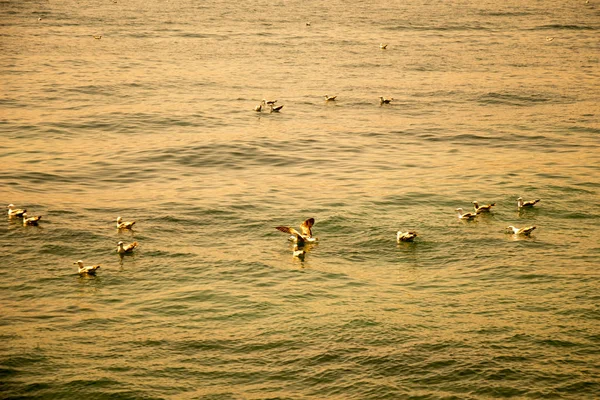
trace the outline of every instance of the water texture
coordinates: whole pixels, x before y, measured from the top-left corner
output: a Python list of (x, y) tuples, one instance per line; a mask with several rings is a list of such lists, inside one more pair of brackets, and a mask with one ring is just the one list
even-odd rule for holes
[[(0, 1), (0, 199), (44, 217), (36, 228), (6, 217), (0, 228), (0, 398), (195, 399), (591, 399), (600, 397), (600, 316), (598, 286), (600, 255), (600, 4), (596, 1), (338, 1), (260, 1), (251, 2), (171, 0), (29, 1)], [(307, 247), (304, 259), (292, 257), (292, 244), (274, 226), (296, 226), (313, 216), (318, 243)], [(472, 210), (472, 201), (496, 204), (492, 213), (470, 222), (459, 221), (454, 209)], [(79, 277), (74, 261), (102, 265), (96, 277)], [(285, 105), (279, 114), (252, 110), (263, 98)], [(134, 254), (121, 258), (114, 252), (118, 241), (140, 243)], [(506, 232), (506, 226), (538, 226), (531, 237), (517, 237)], [(416, 242), (396, 244), (395, 235), (398, 230), (417, 230)], [(542, 199), (533, 210), (517, 211), (516, 198)], [(117, 231), (116, 216), (137, 221), (134, 231)], [(378, 96), (393, 97), (392, 104), (380, 106)], [(324, 102), (324, 94), (339, 96), (335, 102)]]

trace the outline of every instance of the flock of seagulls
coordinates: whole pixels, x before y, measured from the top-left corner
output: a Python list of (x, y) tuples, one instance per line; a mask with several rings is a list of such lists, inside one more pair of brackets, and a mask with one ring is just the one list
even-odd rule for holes
[[(16, 218), (22, 218), (23, 224), (25, 226), (38, 226), (38, 222), (41, 220), (42, 216), (37, 216), (27, 217), (27, 209), (22, 209), (16, 208), (14, 204), (10, 204), (7, 206), (9, 219)], [(96, 275), (96, 271), (100, 268), (100, 265), (89, 266), (85, 266), (82, 260), (73, 263), (78, 265), (78, 272), (80, 276), (92, 275), (92, 276)], [(138, 246), (138, 241), (129, 244), (119, 241), (117, 244), (116, 252), (121, 256), (132, 253)], [(116, 226), (119, 231), (126, 230), (132, 230), (136, 221), (129, 221), (123, 222), (123, 218), (119, 216), (116, 220)]]
[[(300, 226), (298, 230), (290, 226), (276, 226), (275, 229), (289, 235), (288, 240), (294, 243), (293, 250), (293, 257), (297, 257), (303, 260), (306, 253), (305, 246), (318, 242), (318, 238), (313, 236), (312, 228), (315, 223), (315, 218), (307, 218)], [(472, 201), (474, 212), (465, 212), (462, 207), (456, 209), (458, 219), (468, 221), (476, 219), (480, 214), (489, 213), (496, 204), (479, 205), (478, 201)], [(9, 218), (22, 218), (23, 226), (32, 225), (37, 225), (43, 216), (28, 217), (26, 209), (17, 209), (13, 203), (7, 206)], [(138, 241), (128, 244), (120, 240), (117, 244), (116, 253), (123, 257), (126, 254), (131, 254), (138, 246)], [(95, 275), (101, 265), (85, 266), (82, 260), (73, 263), (78, 265), (78, 272), (80, 276)], [(397, 243), (402, 243), (413, 242), (418, 235), (416, 231), (403, 231), (401, 230), (396, 233), (396, 239)], [(521, 228), (510, 225), (506, 230), (517, 236), (530, 236), (532, 232), (536, 229), (536, 226), (529, 226)], [(119, 216), (116, 220), (116, 226), (119, 231), (124, 230), (132, 230), (137, 221), (125, 221)], [(517, 200), (517, 206), (518, 210), (526, 209), (534, 207), (541, 199), (525, 201), (520, 196)], [(269, 105), (273, 105), (277, 101), (272, 101)], [(270, 102), (263, 101), (266, 105)]]
[[(315, 223), (315, 218), (309, 218), (302, 223), (299, 230), (289, 226), (277, 226), (275, 229), (290, 235), (288, 239), (294, 243), (293, 251), (292, 255), (303, 260), (306, 253), (305, 246), (309, 244), (317, 243), (318, 239), (313, 236), (312, 229)], [(473, 201), (474, 212), (466, 212), (461, 208), (456, 209), (459, 220), (473, 220), (481, 214), (490, 213), (492, 209), (496, 204), (479, 205), (478, 201)], [(406, 243), (413, 242), (418, 235), (416, 231), (405, 231), (399, 230), (396, 234), (396, 239), (397, 243)], [(531, 226), (520, 228), (511, 225), (507, 227), (507, 231), (517, 236), (530, 236), (532, 232), (536, 229), (536, 226)], [(531, 208), (541, 200), (537, 199), (530, 201), (524, 201), (520, 196), (517, 200), (517, 210)]]
[[(268, 101), (264, 99), (258, 104), (254, 107), (253, 111), (259, 112), (266, 111), (267, 107), (271, 113), (275, 112), (279, 112), (283, 107), (283, 105), (277, 106), (274, 104), (279, 100), (272, 100)], [(382, 105), (386, 104), (390, 104), (394, 99), (393, 97), (388, 98), (382, 97), (384, 96), (379, 96), (379, 104)], [(325, 93), (324, 98), (324, 102), (335, 102), (338, 96), (337, 95), (331, 96)]]

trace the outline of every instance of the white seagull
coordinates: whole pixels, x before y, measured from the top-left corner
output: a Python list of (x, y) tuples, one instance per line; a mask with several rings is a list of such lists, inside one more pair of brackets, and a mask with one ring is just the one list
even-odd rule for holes
[(133, 225), (137, 222), (136, 221), (124, 222), (122, 222), (122, 218), (119, 216), (116, 221), (117, 225), (117, 229), (132, 229)]
[(522, 197), (519, 197), (517, 200), (518, 209), (525, 208), (530, 208), (532, 207), (542, 199), (537, 199), (530, 201), (523, 201)]
[(319, 239), (312, 236), (312, 229), (311, 229), (315, 222), (314, 218), (309, 218), (302, 223), (300, 227), (300, 232), (291, 227), (283, 226), (279, 226), (275, 228), (278, 230), (287, 233), (291, 234), (290, 240), (292, 240), (301, 246), (305, 243), (311, 243), (315, 242)]
[(471, 220), (475, 218), (477, 214), (468, 212), (465, 213), (463, 209), (462, 208), (458, 208), (454, 211), (457, 211), (459, 220)]
[(15, 209), (15, 208), (14, 204), (10, 204), (7, 206), (8, 210), (8, 216), (11, 217), (15, 216), (18, 217), (23, 217), (21, 216), (27, 212), (27, 210), (25, 209)]
[(476, 214), (490, 212), (492, 207), (496, 205), (497, 204), (493, 203), (487, 205), (483, 205), (479, 206), (478, 202), (476, 201), (471, 202), (473, 203)]
[(130, 253), (138, 246), (138, 242), (137, 241), (132, 243), (125, 246), (123, 242), (121, 241), (120, 240), (117, 244), (118, 246), (116, 251), (120, 254), (129, 253)]
[(97, 40), (100, 40), (102, 37), (102, 35), (93, 35), (93, 38)]
[(397, 241), (398, 243), (403, 242), (413, 242), (415, 238), (416, 236), (417, 238), (417, 233), (413, 231), (401, 232), (403, 231), (398, 231), (397, 234)]
[(388, 44), (380, 43), (380, 47), (379, 45), (380, 49), (381, 49), (383, 50), (387, 48)]
[(335, 101), (337, 96), (330, 96), (326, 94), (325, 95), (325, 101), (329, 102), (330, 101)]
[(511, 230), (513, 234), (518, 235), (530, 236), (531, 232), (536, 229), (536, 226), (532, 226), (521, 228), (517, 228), (513, 226), (509, 226), (507, 229)]
[(254, 111), (259, 112), (261, 112), (263, 107), (263, 104), (262, 103), (260, 104), (255, 107), (254, 106)]
[(43, 217), (41, 216), (36, 216), (28, 217), (26, 212), (22, 214), (23, 220), (23, 225), (37, 226), (38, 225), (38, 221)]
[(84, 266), (83, 262), (81, 259), (73, 264), (77, 264), (79, 268), (78, 267), (78, 272), (80, 276), (89, 275), (96, 275), (96, 271), (100, 268), (100, 265), (90, 266)]
[(387, 99), (382, 96), (380, 96), (379, 99), (379, 101), (381, 105), (384, 104), (391, 104), (389, 103), (395, 99), (391, 98)]

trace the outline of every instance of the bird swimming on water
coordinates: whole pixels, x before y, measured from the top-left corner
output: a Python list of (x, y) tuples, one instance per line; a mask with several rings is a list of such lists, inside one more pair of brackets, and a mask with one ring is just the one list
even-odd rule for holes
[(536, 229), (536, 226), (532, 226), (521, 228), (517, 228), (513, 226), (509, 226), (507, 229), (512, 231), (513, 234), (517, 235), (530, 236), (531, 232)]
[(8, 216), (11, 217), (15, 216), (16, 217), (23, 217), (21, 216), (27, 212), (27, 210), (25, 209), (16, 209), (14, 205), (15, 204), (10, 204), (7, 206), (8, 210)]
[(330, 96), (326, 94), (325, 95), (325, 101), (327, 102), (331, 101), (335, 101), (337, 97), (338, 96)]
[(27, 213), (23, 213), (22, 215), (23, 219), (23, 225), (26, 226), (26, 225), (33, 226), (37, 226), (39, 221), (40, 219), (41, 221), (42, 216), (36, 216), (28, 217)]
[(283, 107), (283, 105), (278, 106), (276, 107), (271, 104), (270, 106), (270, 110), (271, 114), (273, 112), (279, 112)]
[(465, 211), (461, 208), (458, 208), (454, 211), (457, 211), (459, 220), (471, 220), (475, 218), (477, 214), (468, 212), (463, 212)]
[(520, 197), (517, 199), (517, 203), (518, 209), (525, 208), (530, 208), (532, 207), (540, 201), (541, 201), (541, 199), (537, 199), (530, 201), (523, 201), (523, 199), (524, 198)]
[(137, 222), (136, 221), (124, 222), (122, 222), (122, 217), (119, 216), (116, 221), (118, 230), (119, 229), (132, 229), (133, 225)]
[(416, 232), (412, 231), (403, 232), (398, 230), (397, 235), (397, 241), (398, 243), (403, 242), (413, 242), (416, 237), (418, 236)]
[(102, 35), (93, 35), (93, 38), (97, 40), (100, 40), (102, 37)]
[(380, 43), (380, 49), (384, 50), (387, 49), (388, 44)]
[(116, 252), (120, 254), (130, 253), (138, 246), (138, 242), (137, 241), (132, 243), (125, 246), (123, 242), (119, 241), (117, 244), (118, 246)]
[(387, 99), (382, 96), (380, 96), (379, 99), (380, 105), (387, 104), (389, 104), (395, 99), (391, 98)]
[(80, 260), (76, 262), (75, 263), (73, 263), (78, 265), (78, 272), (80, 276), (89, 275), (96, 275), (96, 271), (100, 268), (100, 265), (90, 266), (84, 266), (83, 262), (84, 261)]
[(480, 207), (477, 201), (473, 201), (474, 209), (476, 213), (477, 214), (489, 212), (491, 212), (491, 208), (497, 204), (493, 203), (486, 205), (481, 205)]

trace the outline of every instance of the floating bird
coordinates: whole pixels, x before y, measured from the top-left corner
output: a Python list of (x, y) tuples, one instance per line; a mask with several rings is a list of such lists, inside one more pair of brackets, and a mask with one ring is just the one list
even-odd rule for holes
[(118, 254), (130, 253), (138, 246), (138, 242), (137, 241), (127, 245), (128, 246), (124, 246), (124, 242), (120, 241), (116, 244), (118, 244), (117, 250), (116, 250)]
[(263, 99), (262, 102), (262, 104), (270, 106), (274, 106), (277, 101), (279, 100), (269, 100), (269, 101), (265, 99)]
[(38, 225), (38, 221), (43, 217), (41, 216), (36, 216), (28, 217), (26, 212), (22, 214), (23, 220), (23, 225), (37, 226)]
[(518, 235), (530, 236), (531, 232), (536, 229), (536, 226), (531, 226), (523, 228), (520, 228), (520, 229), (513, 226), (509, 226), (507, 229), (511, 230), (513, 234)]
[(315, 222), (314, 218), (309, 218), (302, 223), (300, 227), (300, 232), (291, 227), (281, 226), (275, 228), (280, 231), (291, 234), (290, 240), (294, 241), (300, 245), (302, 245), (306, 242), (311, 243), (315, 242), (319, 239), (312, 237), (312, 227)]
[(126, 222), (122, 222), (122, 218), (119, 216), (116, 221), (118, 230), (119, 229), (132, 229), (133, 225), (137, 222), (136, 221)]
[(271, 112), (270, 110), (271, 114), (273, 112), (279, 112), (283, 107), (283, 105), (282, 105), (275, 107), (271, 104), (270, 103), (270, 108)]
[(463, 209), (462, 208), (458, 208), (454, 211), (457, 211), (459, 220), (471, 220), (475, 218), (477, 214), (468, 212), (465, 213)]
[(40, 17), (39, 16), (38, 21), (42, 21), (42, 18)]
[(380, 43), (379, 47), (381, 48), (379, 49), (383, 49), (382, 50), (387, 48), (388, 44)]
[(306, 21), (306, 26), (311, 26), (311, 22), (309, 20), (307, 23)]
[(15, 209), (14, 206), (15, 208), (14, 204), (10, 204), (7, 206), (8, 210), (8, 216), (11, 217), (15, 216), (18, 217), (22, 217), (22, 215), (26, 213), (27, 210), (25, 209)]
[(398, 243), (403, 242), (413, 242), (416, 237), (417, 237), (417, 233), (413, 231), (403, 232), (398, 230), (397, 235), (397, 241)]
[(492, 207), (496, 205), (497, 204), (493, 203), (486, 205), (479, 206), (478, 202), (477, 201), (473, 201), (473, 203), (476, 214), (485, 213), (490, 212)]
[(548, 36), (544, 39), (546, 39), (546, 41), (550, 42), (554, 40), (554, 37), (550, 37)]
[(325, 97), (325, 101), (335, 101), (337, 96), (328, 96), (327, 94), (323, 97)]
[(380, 96), (379, 99), (380, 105), (385, 104), (391, 104), (389, 103), (395, 99), (391, 98), (387, 99), (382, 96)]
[(262, 103), (258, 105), (254, 108), (254, 111), (259, 112), (261, 112), (263, 107), (263, 104)]
[(537, 199), (530, 201), (523, 201), (522, 197), (519, 197), (517, 200), (518, 209), (525, 208), (530, 208), (532, 207), (542, 199)]
[(100, 40), (102, 37), (102, 35), (93, 35), (93, 38), (97, 40)]
[(78, 272), (80, 276), (89, 275), (96, 275), (96, 271), (100, 268), (100, 265), (90, 266), (84, 266), (83, 262), (84, 261), (80, 260), (74, 263), (75, 264), (79, 265)]

